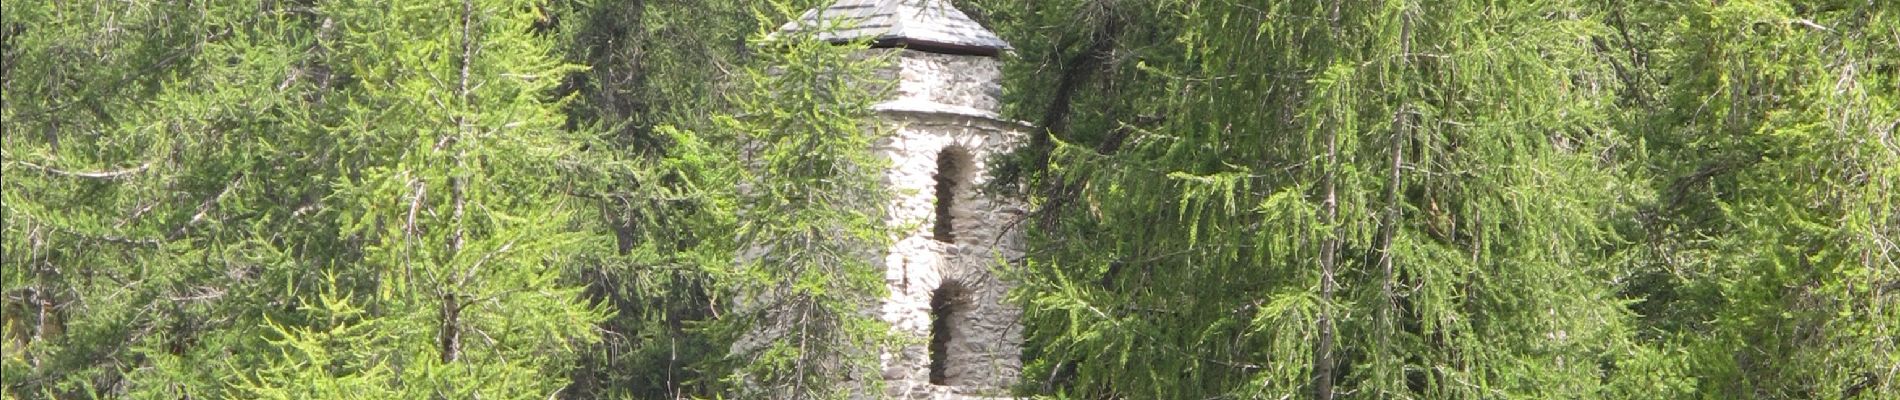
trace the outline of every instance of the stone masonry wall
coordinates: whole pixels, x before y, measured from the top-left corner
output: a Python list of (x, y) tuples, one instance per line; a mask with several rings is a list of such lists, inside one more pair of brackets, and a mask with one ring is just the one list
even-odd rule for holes
[[(1024, 125), (996, 119), (1000, 94), (1000, 69), (995, 58), (933, 54), (899, 49), (871, 50), (895, 53), (896, 63), (884, 76), (898, 81), (891, 100), (876, 107), (889, 135), (879, 141), (875, 152), (891, 162), (884, 181), (896, 198), (887, 211), (887, 223), (899, 232), (883, 263), (887, 266), (886, 280), (891, 296), (879, 311), (882, 318), (911, 340), (881, 356), (887, 396), (903, 399), (960, 399), (1007, 395), (1007, 387), (1017, 381), (1021, 368), (1020, 311), (1004, 300), (1010, 285), (996, 277), (994, 271), (1010, 267), (1023, 258), (1022, 225), (1027, 209), (1018, 196), (983, 192), (992, 156), (1014, 150), (1022, 141)], [(938, 216), (936, 187), (940, 155), (952, 147), (964, 153), (950, 210), (952, 240), (942, 241), (932, 232)], [(941, 385), (931, 383), (930, 343), (933, 325), (932, 297), (947, 281), (963, 288), (948, 316)]]
[(888, 104), (911, 105), (915, 108), (932, 107), (967, 114), (994, 117), (1000, 108), (1000, 99), (1002, 92), (1000, 63), (996, 58), (930, 53), (900, 49), (870, 49), (868, 54), (892, 56), (894, 62), (876, 77), (883, 82), (897, 82)]
[[(878, 152), (894, 161), (885, 179), (899, 199), (889, 208), (891, 226), (901, 227), (899, 237), (885, 260), (890, 296), (880, 313), (897, 331), (914, 336), (915, 342), (884, 356), (886, 386), (898, 398), (932, 398), (940, 393), (997, 394), (1016, 380), (1021, 368), (1019, 310), (1004, 302), (1009, 286), (995, 277), (994, 270), (1005, 268), (1023, 257), (1021, 227), (1026, 211), (1021, 202), (1007, 197), (985, 195), (978, 190), (985, 184), (988, 158), (1016, 144), (1018, 133), (962, 116), (916, 114), (892, 117), (904, 125), (882, 143)], [(969, 152), (969, 167), (956, 191), (952, 210), (954, 240), (939, 241), (931, 231), (937, 217), (935, 179), (940, 154), (951, 146)], [(930, 356), (927, 344), (933, 329), (932, 298), (937, 289), (951, 280), (965, 289), (949, 324), (952, 339), (947, 345), (943, 385), (930, 385)]]

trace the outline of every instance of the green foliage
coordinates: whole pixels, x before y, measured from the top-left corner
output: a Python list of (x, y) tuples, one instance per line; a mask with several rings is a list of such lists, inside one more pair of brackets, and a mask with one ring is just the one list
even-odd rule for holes
[(577, 276), (588, 285), (587, 297), (619, 311), (598, 326), (602, 341), (583, 352), (570, 386), (562, 394), (571, 398), (670, 398), (718, 393), (715, 379), (707, 379), (707, 364), (724, 358), (731, 343), (698, 332), (697, 325), (719, 313), (712, 272), (731, 267), (734, 251), (733, 187), (735, 180), (725, 142), (713, 142), (690, 132), (708, 130), (712, 115), (729, 108), (718, 93), (729, 86), (726, 72), (746, 61), (745, 35), (757, 24), (744, 1), (603, 0), (550, 2), (546, 26), (569, 61), (590, 67), (570, 74), (558, 92), (574, 96), (566, 108), (568, 128), (598, 133), (601, 159), (573, 166), (590, 178), (577, 180), (574, 190), (602, 213), (595, 234), (614, 238), (617, 250), (577, 262)]
[(1076, 1), (976, 2), (1005, 37), (1016, 38), (1024, 59), (1011, 65), (1012, 113), (1038, 119), (1050, 132), (1049, 165), (1028, 165), (1044, 213), (1020, 296), (1027, 309), (1029, 393), (1086, 397), (1189, 398), (1315, 396), (1322, 385), (1340, 398), (1712, 397), (1833, 398), (1891, 392), (1892, 338), (1891, 250), (1895, 199), (1883, 180), (1892, 170), (1891, 121), (1892, 51), (1892, 11), (1858, 2), (1811, 3), (1753, 2), (1606, 4), (1583, 2), (1285, 2), (1262, 5), (1193, 1)]
[[(721, 333), (735, 338), (732, 372), (725, 378), (739, 397), (794, 398), (843, 398), (856, 390), (875, 392), (879, 373), (876, 351), (889, 343), (888, 327), (870, 313), (884, 297), (882, 251), (894, 236), (882, 213), (891, 196), (880, 181), (886, 161), (871, 152), (882, 132), (870, 122), (871, 105), (888, 89), (868, 78), (889, 60), (857, 54), (855, 46), (836, 46), (805, 34), (775, 37), (766, 29), (754, 36), (768, 47), (738, 76), (739, 90), (730, 99), (737, 114), (714, 117), (720, 142), (730, 143), (741, 178), (737, 192), (739, 259), (719, 276), (721, 290), (738, 301), (719, 322)], [(761, 21), (788, 20), (802, 10), (782, 1), (758, 9)]]
[(199, 5), (109, 2), (8, 5), (7, 14), (35, 21), (9, 42), (9, 64), (5, 152), (7, 340), (22, 347), (7, 363), (31, 372), (8, 377), (10, 391), (33, 397), (382, 397), (463, 396), (542, 398), (561, 389), (576, 346), (591, 341), (604, 309), (581, 301), (578, 289), (563, 278), (568, 260), (607, 248), (609, 241), (579, 234), (561, 166), (582, 161), (583, 133), (561, 129), (560, 100), (547, 95), (569, 67), (553, 61), (548, 41), (527, 34), (526, 2), (467, 2), (433, 4), (337, 3), (309, 6), (254, 1)]
[[(1882, 1), (1439, 1), (972, 0), (955, 2), (1018, 47), (1006, 56), (1006, 113), (1039, 125), (1035, 141), (993, 174), (1032, 193), (1031, 258), (1014, 274), (1028, 345), (1020, 394), (1053, 398), (1655, 398), (1880, 399), (1900, 397), (1900, 196), (1900, 11)], [(870, 82), (882, 60), (808, 38), (767, 34), (819, 0), (100, 1), (0, 1), (0, 398), (835, 398), (876, 393), (877, 350), (894, 341), (871, 313), (884, 291), (877, 250), (890, 241), (869, 106), (888, 89)]]
[(1682, 348), (1709, 398), (1884, 398), (1900, 394), (1893, 367), (1900, 356), (1892, 338), (1900, 321), (1892, 285), (1900, 266), (1892, 256), (1900, 202), (1892, 187), (1900, 152), (1894, 141), (1899, 59), (1891, 49), (1899, 43), (1900, 15), (1890, 8), (1861, 2), (1796, 2), (1740, 1), (1723, 4), (1644, 4), (1618, 8), (1633, 24), (1659, 27), (1632, 40), (1630, 49), (1655, 75), (1628, 88), (1643, 95), (1624, 125), (1649, 142), (1660, 198), (1642, 223), (1643, 245), (1631, 247), (1632, 292), (1645, 300), (1635, 305), (1658, 331), (1648, 339)]

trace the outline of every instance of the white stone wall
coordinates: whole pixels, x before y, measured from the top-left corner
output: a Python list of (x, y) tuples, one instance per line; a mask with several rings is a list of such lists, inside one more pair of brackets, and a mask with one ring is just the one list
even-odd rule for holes
[[(995, 272), (1015, 265), (1024, 256), (1022, 230), (1027, 213), (1025, 204), (1013, 193), (984, 193), (993, 156), (1015, 150), (1023, 141), (1026, 125), (998, 119), (1001, 91), (1000, 62), (994, 58), (938, 54), (899, 49), (876, 49), (868, 51), (892, 56), (894, 63), (879, 76), (896, 82), (890, 100), (876, 106), (882, 125), (889, 135), (879, 141), (875, 152), (891, 162), (883, 180), (896, 198), (886, 211), (888, 225), (897, 228), (897, 237), (885, 257), (886, 279), (891, 296), (879, 311), (882, 318), (908, 339), (902, 347), (885, 352), (881, 358), (887, 396), (905, 399), (960, 399), (1007, 395), (1007, 388), (1018, 380), (1021, 368), (1020, 311), (1004, 300), (1011, 285), (997, 278)], [(967, 288), (962, 310), (950, 324), (951, 339), (946, 345), (944, 385), (931, 384), (929, 341), (932, 329), (932, 294), (949, 279)], [(951, 211), (954, 241), (938, 241), (932, 231), (936, 221), (938, 156), (952, 146), (969, 154)]]
[(887, 55), (894, 60), (879, 76), (881, 80), (897, 82), (889, 100), (891, 104), (909, 104), (918, 106), (911, 108), (935, 107), (960, 113), (995, 117), (1000, 108), (1000, 98), (1002, 93), (1000, 60), (989, 57), (939, 54), (901, 49), (870, 49), (868, 54)]
[[(884, 180), (897, 197), (888, 210), (889, 225), (900, 228), (897, 240), (885, 260), (890, 296), (880, 313), (898, 331), (915, 340), (884, 356), (886, 387), (895, 398), (943, 398), (945, 394), (998, 395), (1017, 380), (1021, 367), (1020, 311), (1004, 301), (1010, 285), (994, 276), (997, 269), (1009, 268), (1023, 257), (1022, 228), (1026, 214), (1025, 206), (1015, 196), (980, 192), (987, 180), (988, 162), (996, 154), (1013, 150), (1022, 137), (1014, 125), (986, 118), (934, 112), (887, 111), (882, 114), (896, 129), (878, 145), (877, 153), (893, 162)], [(945, 386), (929, 383), (930, 354), (927, 346), (932, 328), (932, 294), (947, 280), (959, 281), (967, 290), (960, 319), (951, 321), (952, 340), (948, 343)], [(954, 241), (937, 241), (932, 232), (937, 217), (935, 179), (943, 149), (954, 146), (970, 154), (966, 183), (959, 186), (950, 214), (953, 219)]]

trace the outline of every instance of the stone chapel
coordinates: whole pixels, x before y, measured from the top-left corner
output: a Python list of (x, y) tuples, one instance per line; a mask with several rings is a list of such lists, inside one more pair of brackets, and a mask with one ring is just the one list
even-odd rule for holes
[(876, 143), (875, 153), (890, 160), (883, 182), (895, 192), (886, 223), (900, 232), (883, 256), (889, 294), (877, 314), (900, 333), (920, 339), (900, 348), (882, 350), (880, 359), (887, 397), (906, 399), (979, 399), (1005, 396), (1020, 374), (1022, 336), (1019, 311), (1004, 300), (1009, 285), (994, 274), (1024, 257), (1021, 229), (1027, 208), (1018, 196), (982, 192), (991, 156), (1015, 149), (1029, 125), (1000, 119), (1001, 71), (998, 57), (1011, 46), (944, 0), (840, 0), (829, 6), (812, 10), (781, 28), (781, 34), (816, 30), (829, 20), (842, 28), (819, 32), (819, 38), (839, 44), (868, 40), (874, 45), (863, 52), (887, 54), (894, 62), (876, 78), (896, 81), (890, 98), (874, 106), (879, 125), (891, 134)]

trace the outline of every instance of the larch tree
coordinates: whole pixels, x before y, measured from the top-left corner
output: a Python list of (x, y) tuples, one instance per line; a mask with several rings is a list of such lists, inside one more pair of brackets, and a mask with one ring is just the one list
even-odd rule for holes
[(1032, 20), (999, 28), (1006, 36), (1055, 38), (1023, 45), (1024, 61), (1014, 65), (1014, 112), (1041, 123), (1047, 135), (1020, 160), (1041, 207), (1030, 267), (1020, 278), (1031, 354), (1024, 390), (1058, 397), (1217, 398), (1461, 398), (1646, 397), (1685, 390), (1680, 362), (1631, 339), (1632, 319), (1614, 282), (1621, 274), (1614, 249), (1626, 240), (1613, 221), (1632, 218), (1649, 189), (1629, 178), (1634, 143), (1616, 131), (1614, 74), (1588, 40), (1608, 29), (1584, 2), (1297, 1), (1258, 5), (1196, 1), (1059, 1), (1024, 4), (981, 2), (990, 17)]
[(549, 98), (568, 68), (551, 52), (552, 40), (530, 33), (536, 16), (533, 2), (461, 0), (426, 3), (343, 2), (332, 6), (336, 36), (319, 40), (331, 53), (324, 61), (355, 83), (336, 94), (337, 118), (330, 134), (338, 136), (339, 151), (351, 155), (328, 198), (339, 203), (337, 233), (359, 242), (361, 258), (352, 264), (331, 266), (326, 275), (336, 278), (308, 293), (299, 308), (307, 324), (269, 324), (279, 357), (238, 384), (250, 396), (287, 398), (344, 396), (488, 398), (546, 397), (561, 390), (577, 346), (594, 339), (594, 326), (605, 313), (580, 298), (580, 287), (562, 280), (564, 263), (612, 244), (598, 235), (583, 235), (573, 218), (581, 204), (568, 194), (563, 168), (576, 161), (585, 139), (564, 128), (559, 99)]
[(732, 267), (735, 252), (733, 183), (736, 174), (720, 136), (695, 133), (714, 131), (713, 115), (729, 114), (731, 107), (724, 93), (737, 87), (733, 79), (755, 52), (745, 43), (757, 26), (784, 21), (760, 21), (753, 12), (754, 2), (733, 0), (610, 0), (552, 2), (547, 29), (554, 30), (569, 61), (590, 67), (570, 74), (559, 91), (575, 95), (566, 108), (568, 127), (598, 133), (604, 159), (577, 167), (597, 177), (583, 180), (596, 185), (575, 188), (599, 212), (599, 225), (616, 240), (616, 250), (576, 264), (577, 277), (587, 284), (587, 298), (612, 305), (617, 312), (600, 324), (601, 342), (582, 352), (572, 384), (562, 395), (572, 398), (673, 398), (718, 395), (718, 369), (706, 366), (726, 358), (730, 342), (699, 329), (720, 313), (717, 272)]
[(887, 161), (873, 154), (873, 145), (885, 130), (871, 123), (871, 107), (890, 88), (873, 80), (877, 68), (891, 61), (858, 52), (869, 43), (832, 44), (807, 31), (795, 34), (773, 33), (777, 26), (765, 21), (790, 21), (813, 2), (773, 1), (755, 8), (763, 27), (751, 37), (762, 47), (735, 79), (738, 88), (728, 97), (735, 111), (715, 116), (709, 138), (723, 147), (735, 172), (736, 244), (733, 265), (718, 272), (719, 289), (730, 304), (712, 332), (732, 340), (732, 354), (720, 365), (727, 394), (751, 398), (848, 398), (879, 393), (878, 351), (890, 343), (889, 327), (873, 314), (885, 294), (882, 251), (895, 236), (883, 213), (891, 195), (880, 180)]
[(290, 295), (314, 266), (327, 264), (346, 244), (326, 232), (336, 226), (325, 222), (323, 177), (333, 176), (331, 138), (318, 134), (322, 112), (306, 107), (308, 98), (324, 96), (330, 76), (302, 62), (324, 20), (255, 1), (196, 5), (150, 2), (6, 2), (4, 143), (0, 148), (5, 235), (0, 280), (5, 297), (5, 393), (26, 398), (129, 397), (207, 397), (219, 392), (224, 375), (208, 365), (258, 363), (268, 345), (259, 336), (265, 318), (295, 303)]
[[(1038, 398), (1539, 399), (1900, 399), (1900, 10), (1884, 0), (1581, 1), (1375, 0), (962, 0), (955, 5), (1017, 46), (1005, 55), (1005, 114), (1036, 126), (1027, 147), (995, 165), (993, 183), (1031, 194), (1029, 259), (1010, 272), (1027, 339), (1019, 395)], [(875, 393), (877, 351), (895, 340), (870, 312), (884, 295), (876, 253), (891, 240), (869, 106), (887, 89), (873, 83), (883, 59), (773, 29), (825, 0), (242, 0), (203, 2), (62, 0), (0, 2), (0, 398), (838, 398)]]
[(1900, 397), (1900, 313), (1896, 282), (1900, 282), (1900, 199), (1894, 185), (1900, 174), (1900, 50), (1900, 11), (1886, 3), (1858, 1), (1734, 1), (1710, 3), (1620, 3), (1610, 8), (1615, 29), (1601, 44), (1625, 68), (1623, 128), (1644, 141), (1656, 197), (1637, 220), (1638, 242), (1628, 247), (1628, 291), (1643, 300), (1631, 306), (1645, 316), (1643, 339), (1677, 350), (1698, 379), (1697, 393), (1706, 398), (1829, 399)]
[(565, 278), (567, 261), (611, 248), (612, 242), (576, 223), (574, 215), (589, 212), (568, 194), (574, 164), (585, 162), (586, 132), (562, 129), (561, 100), (551, 90), (572, 67), (559, 63), (550, 39), (532, 35), (533, 3), (502, 1), (446, 1), (435, 3), (338, 2), (324, 4), (104, 2), (7, 3), (8, 47), (5, 161), (7, 393), (28, 398), (113, 397), (545, 397), (561, 389), (577, 347), (594, 339), (593, 325), (606, 311), (578, 296), (580, 287)]

